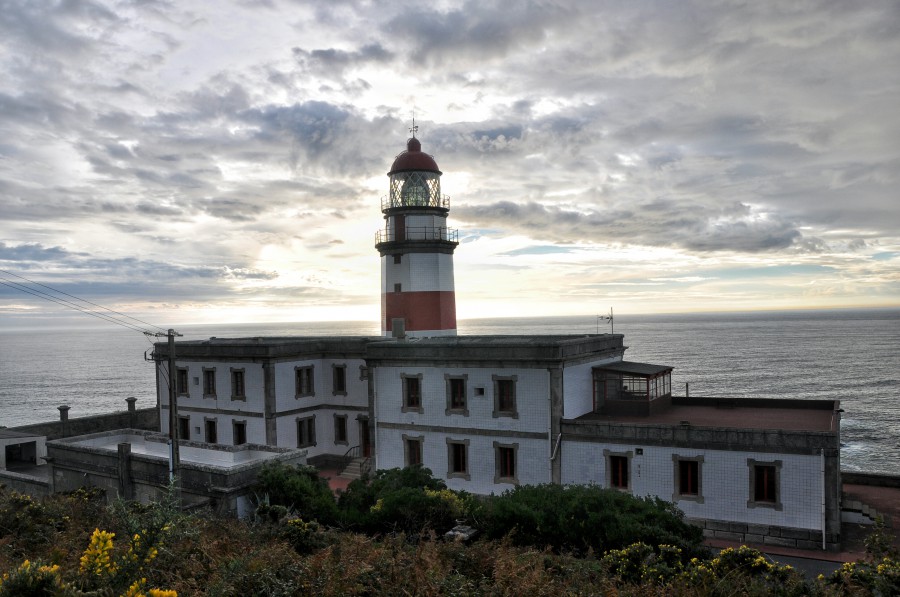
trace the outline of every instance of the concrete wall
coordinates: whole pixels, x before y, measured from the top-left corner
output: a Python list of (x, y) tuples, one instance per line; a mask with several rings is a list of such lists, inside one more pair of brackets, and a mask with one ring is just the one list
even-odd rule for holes
[[(104, 437), (89, 437), (85, 440), (52, 442), (47, 446), (51, 464), (50, 490), (55, 492), (70, 491), (86, 486), (104, 489), (109, 500), (117, 498), (132, 499), (145, 503), (159, 499), (168, 489), (169, 481), (168, 462), (166, 458), (148, 454), (131, 453), (129, 443), (119, 444), (119, 451), (92, 445), (103, 442)], [(273, 458), (223, 466), (182, 461), (179, 471), (179, 494), (183, 507), (207, 505), (223, 514), (236, 515), (241, 507), (241, 498), (248, 494), (257, 477), (258, 471), (265, 463), (277, 460), (290, 464), (306, 464), (306, 453), (301, 450), (284, 450), (263, 446), (246, 445), (239, 447), (205, 445), (197, 442), (182, 442), (182, 448), (191, 447), (201, 450), (239, 452), (251, 450), (264, 450), (278, 453)]]
[(21, 426), (12, 429), (16, 431), (37, 435), (46, 436), (47, 440), (51, 440), (106, 431), (115, 429), (128, 428), (152, 431), (159, 431), (159, 412), (155, 407), (114, 413), (75, 418), (71, 418), (64, 422), (59, 421)]
[(48, 480), (4, 470), (0, 470), (0, 486), (4, 486), (6, 489), (33, 496), (34, 497), (42, 497), (50, 494), (50, 484)]
[(565, 367), (563, 374), (564, 394), (563, 417), (572, 419), (593, 411), (593, 382), (592, 371), (593, 367), (620, 361), (622, 357), (608, 357), (594, 361)]

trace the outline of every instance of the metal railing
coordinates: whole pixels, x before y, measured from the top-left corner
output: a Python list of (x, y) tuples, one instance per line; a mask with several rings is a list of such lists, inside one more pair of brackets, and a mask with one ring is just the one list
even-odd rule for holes
[(403, 207), (433, 207), (449, 209), (450, 199), (449, 195), (434, 195), (429, 197), (425, 200), (415, 199), (408, 197), (398, 197), (389, 195), (381, 196), (381, 207), (382, 211), (392, 208)]
[[(376, 244), (384, 242), (391, 242), (411, 240), (436, 240), (454, 242), (458, 242), (458, 230), (454, 228), (424, 226), (412, 227), (408, 226), (401, 230), (388, 230), (384, 229), (380, 230), (376, 233)], [(400, 237), (396, 236), (399, 231), (401, 233)]]

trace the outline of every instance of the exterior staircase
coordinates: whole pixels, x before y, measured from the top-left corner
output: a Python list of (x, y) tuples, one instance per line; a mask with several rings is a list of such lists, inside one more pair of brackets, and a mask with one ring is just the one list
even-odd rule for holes
[(352, 459), (338, 476), (345, 479), (353, 480), (361, 478), (363, 474), (369, 471), (371, 464), (371, 459), (369, 458), (360, 456)]

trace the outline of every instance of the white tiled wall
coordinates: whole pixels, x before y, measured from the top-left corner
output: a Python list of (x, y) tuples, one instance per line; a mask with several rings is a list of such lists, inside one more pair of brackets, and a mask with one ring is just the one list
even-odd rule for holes
[[(546, 370), (513, 368), (376, 367), (374, 371), (377, 396), (376, 400), (377, 418), (378, 422), (389, 422), (448, 427), (467, 427), (487, 430), (547, 432), (549, 425), (549, 374)], [(517, 419), (505, 416), (493, 418), (494, 400), (492, 375), (517, 376), (516, 389)], [(467, 388), (467, 400), (469, 415), (446, 414), (447, 400), (445, 375), (468, 375)], [(413, 376), (423, 374), (421, 387), (423, 412), (402, 412), (403, 387), (401, 374)], [(474, 395), (477, 387), (485, 388), (482, 396)]]
[[(501, 493), (515, 486), (509, 483), (494, 483), (496, 467), (494, 441), (504, 444), (518, 443), (517, 460), (517, 477), (520, 484), (537, 484), (550, 482), (550, 470), (548, 444), (546, 440), (482, 436), (456, 433), (423, 432), (378, 428), (378, 452), (377, 465), (380, 470), (404, 466), (404, 449), (402, 441), (404, 434), (411, 436), (424, 435), (423, 452), (423, 465), (432, 470), (435, 477), (444, 479), (449, 488), (480, 494)], [(458, 478), (448, 478), (448, 456), (447, 439), (458, 441), (469, 440), (468, 453), (469, 480)]]
[[(630, 474), (632, 494), (639, 496), (657, 496), (668, 501), (672, 501), (674, 489), (674, 454), (684, 457), (703, 456), (702, 471), (702, 486), (703, 504), (680, 499), (676, 504), (690, 517), (817, 530), (821, 530), (821, 509), (823, 486), (819, 456), (691, 449), (563, 441), (561, 449), (562, 467), (562, 482), (567, 484), (596, 483), (605, 487), (606, 460), (603, 454), (604, 448), (616, 453), (633, 451)], [(763, 462), (782, 461), (780, 472), (780, 500), (783, 506), (781, 511), (766, 507), (748, 508), (747, 503), (750, 496), (748, 458)], [(642, 456), (635, 453), (637, 448), (644, 450)]]

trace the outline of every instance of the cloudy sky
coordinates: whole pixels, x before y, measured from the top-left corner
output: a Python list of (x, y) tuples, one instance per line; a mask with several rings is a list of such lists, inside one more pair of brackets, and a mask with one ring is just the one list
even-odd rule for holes
[[(894, 0), (757, 2), (583, 1), (211, 1), (0, 0), (0, 270), (19, 275), (156, 323), (378, 319), (380, 285), (375, 233), (383, 223), (379, 209), (391, 161), (404, 147), (414, 113), (424, 150), (436, 157), (460, 242), (454, 261), (459, 316), (631, 313), (900, 305), (900, 5)], [(0, 285), (0, 322), (43, 319), (62, 308)]]

